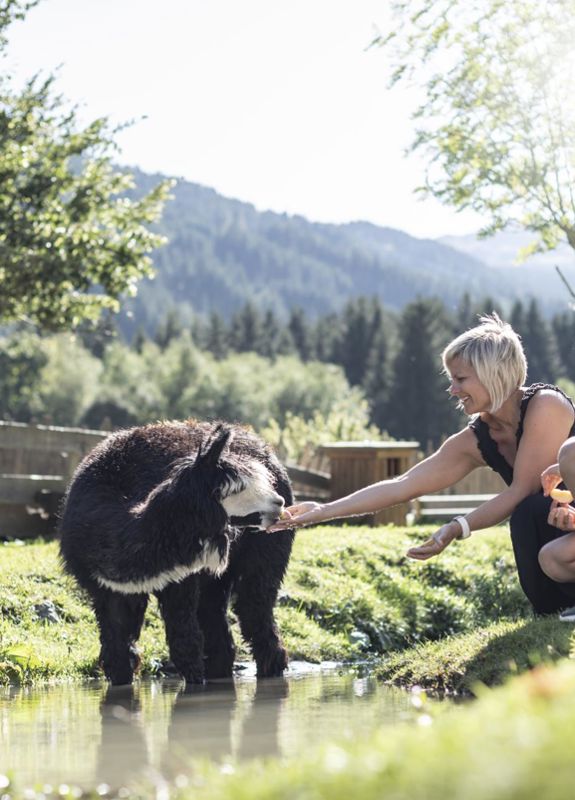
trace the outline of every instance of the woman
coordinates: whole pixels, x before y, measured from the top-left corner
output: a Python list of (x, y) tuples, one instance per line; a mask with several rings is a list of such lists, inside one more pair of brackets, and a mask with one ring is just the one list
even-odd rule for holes
[(564, 533), (547, 522), (551, 500), (541, 493), (541, 473), (555, 459), (560, 446), (575, 430), (575, 409), (570, 399), (556, 387), (540, 384), (524, 387), (527, 366), (520, 339), (510, 326), (494, 314), (480, 319), (481, 324), (459, 336), (446, 347), (442, 355), (444, 369), (451, 379), (450, 394), (458, 400), (458, 404), (472, 419), (466, 428), (448, 439), (439, 450), (401, 476), (374, 484), (330, 503), (301, 503), (288, 508), (285, 519), (271, 527), (270, 531), (319, 523), (336, 518), (364, 515), (451, 486), (478, 467), (487, 465), (499, 473), (507, 485), (500, 493), (465, 516), (457, 517), (441, 527), (428, 541), (407, 551), (411, 558), (425, 560), (440, 553), (456, 539), (466, 539), (472, 532), (496, 525), (511, 516), (510, 527), (520, 584), (537, 614), (552, 613), (575, 602), (575, 583), (557, 583), (544, 573), (537, 559), (541, 547)]
[[(567, 502), (561, 502), (554, 500), (550, 507), (548, 522), (562, 533), (544, 546), (539, 553), (539, 562), (545, 574), (555, 582), (569, 584), (575, 582), (575, 509)], [(571, 493), (575, 497), (575, 437), (571, 437), (563, 443), (558, 454), (558, 463), (551, 465), (542, 473), (541, 480), (545, 496), (549, 496), (552, 491), (563, 482)], [(560, 614), (561, 621), (575, 622), (575, 606), (571, 605)]]

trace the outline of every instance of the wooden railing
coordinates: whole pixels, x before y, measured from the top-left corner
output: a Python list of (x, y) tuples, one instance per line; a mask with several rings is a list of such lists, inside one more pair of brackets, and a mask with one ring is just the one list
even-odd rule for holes
[(48, 536), (53, 533), (57, 509), (70, 478), (80, 460), (105, 436), (106, 432), (39, 425), (31, 425), (0, 421), (0, 538)]

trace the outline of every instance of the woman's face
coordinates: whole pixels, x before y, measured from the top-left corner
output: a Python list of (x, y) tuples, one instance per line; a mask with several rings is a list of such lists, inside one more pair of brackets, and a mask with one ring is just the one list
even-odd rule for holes
[(471, 365), (459, 357), (456, 357), (447, 365), (451, 380), (449, 390), (450, 394), (458, 399), (458, 406), (468, 415), (489, 411), (491, 404), (491, 400), (487, 391), (479, 380), (475, 371)]

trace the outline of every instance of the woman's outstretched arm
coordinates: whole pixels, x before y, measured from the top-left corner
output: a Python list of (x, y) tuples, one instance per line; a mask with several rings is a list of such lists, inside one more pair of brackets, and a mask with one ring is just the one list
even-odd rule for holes
[(402, 475), (370, 485), (337, 500), (323, 504), (307, 502), (293, 505), (286, 510), (286, 517), (268, 529), (271, 532), (289, 527), (310, 525), (333, 519), (367, 515), (408, 500), (449, 487), (455, 483), (477, 467), (484, 464), (477, 447), (475, 435), (467, 428), (448, 439), (436, 452), (410, 469)]

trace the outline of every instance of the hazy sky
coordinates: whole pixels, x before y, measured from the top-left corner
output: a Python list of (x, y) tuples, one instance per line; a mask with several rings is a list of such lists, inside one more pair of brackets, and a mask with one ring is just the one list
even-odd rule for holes
[(39, 70), (52, 71), (58, 68), (58, 91), (79, 105), (83, 121), (107, 115), (115, 122), (140, 120), (116, 137), (122, 150), (117, 161), (211, 186), (224, 195), (253, 203), (258, 209), (301, 214), (314, 221), (341, 222), (362, 219), (422, 236), (469, 233), (480, 226), (476, 216), (457, 214), (432, 200), (418, 201), (412, 191), (422, 180), (422, 163), (413, 156), (403, 156), (411, 137), (410, 100), (402, 90), (387, 91), (385, 53), (367, 47), (377, 27), (385, 31), (389, 17), (387, 0), (41, 0), (40, 4), (9, 32), (8, 66), (18, 83)]

